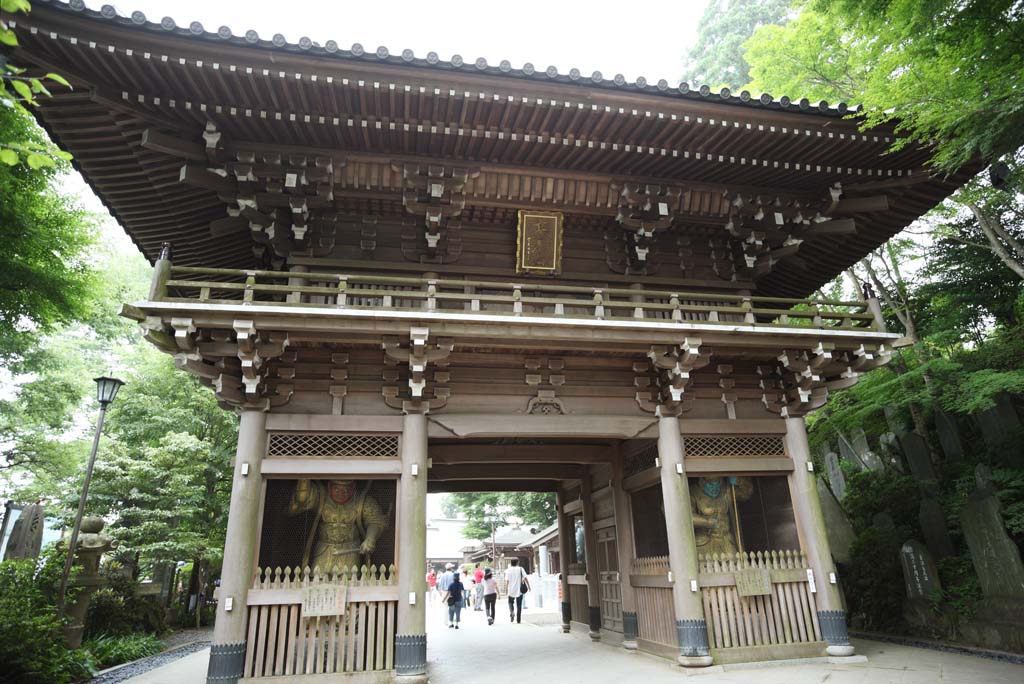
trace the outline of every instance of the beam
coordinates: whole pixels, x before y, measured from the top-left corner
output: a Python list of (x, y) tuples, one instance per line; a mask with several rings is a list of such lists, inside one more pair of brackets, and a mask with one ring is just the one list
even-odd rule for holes
[(886, 211), (890, 209), (889, 197), (884, 195), (866, 197), (841, 199), (831, 213), (835, 215), (843, 216), (857, 213)]
[(140, 145), (145, 149), (188, 160), (206, 162), (207, 156), (204, 145), (186, 140), (175, 136), (164, 134), (154, 129), (147, 129), (143, 131)]
[(533, 464), (544, 463), (565, 464), (576, 463), (610, 462), (613, 456), (607, 446), (599, 444), (589, 445), (567, 444), (525, 445), (500, 445), (458, 444), (437, 444), (430, 447), (430, 456), (434, 464), (476, 464), (515, 463)]
[(576, 465), (542, 464), (498, 464), (488, 465), (484, 464), (464, 465), (435, 465), (430, 468), (429, 480), (484, 480), (489, 479), (520, 480), (525, 478), (555, 480), (583, 478), (584, 467)]
[(555, 492), (558, 485), (557, 481), (543, 480), (492, 480), (483, 479), (479, 480), (451, 481), (442, 481), (428, 480), (428, 493), (475, 492)]

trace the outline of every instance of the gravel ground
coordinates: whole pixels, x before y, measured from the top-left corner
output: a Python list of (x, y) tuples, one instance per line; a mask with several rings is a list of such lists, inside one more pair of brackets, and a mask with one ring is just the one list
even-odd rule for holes
[(173, 649), (118, 667), (100, 675), (91, 680), (90, 684), (116, 684), (164, 665), (209, 647), (210, 643), (209, 635), (201, 633), (205, 638), (201, 640), (195, 640)]

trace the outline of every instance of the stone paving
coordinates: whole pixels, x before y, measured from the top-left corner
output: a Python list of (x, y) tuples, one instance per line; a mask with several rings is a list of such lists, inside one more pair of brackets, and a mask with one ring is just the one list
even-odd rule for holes
[[(482, 613), (466, 612), (459, 630), (447, 629), (441, 608), (434, 605), (428, 617), (430, 680), (437, 684), (457, 684), (469, 681), (485, 681), (489, 684), (518, 684), (539, 679), (560, 684), (668, 684), (690, 678), (683, 669), (667, 660), (639, 653), (628, 653), (618, 646), (592, 643), (585, 634), (562, 634), (556, 614), (527, 610), (522, 624), (511, 624), (499, 601), (498, 620), (494, 626), (487, 626)], [(758, 684), (927, 684), (938, 682), (981, 684), (1020, 684), (1024, 679), (1024, 666), (978, 657), (857, 639), (853, 640), (859, 653), (867, 656), (868, 663), (836, 665), (823, 662), (713, 667), (699, 672), (692, 681), (704, 684), (746, 684), (756, 677)], [(204, 684), (208, 651), (202, 651), (128, 681), (132, 684)]]

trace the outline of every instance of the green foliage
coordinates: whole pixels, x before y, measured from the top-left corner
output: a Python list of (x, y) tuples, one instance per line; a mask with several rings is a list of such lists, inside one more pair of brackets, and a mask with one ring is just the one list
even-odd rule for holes
[(142, 345), (125, 358), (134, 370), (125, 377), (128, 381), (110, 410), (108, 431), (111, 439), (97, 463), (89, 504), (90, 511), (113, 519), (108, 532), (149, 564), (189, 559), (207, 559), (218, 563), (223, 547), (230, 486), (231, 463), (237, 440), (237, 418), (219, 407), (212, 393), (191, 376), (176, 369), (168, 356)]
[[(42, 76), (27, 74), (25, 70), (8, 63), (4, 55), (0, 54), (0, 111), (14, 112), (19, 115), (27, 115), (24, 105), (35, 106), (39, 95), (50, 97), (46, 82), (55, 83), (70, 89), (72, 85), (62, 76), (55, 73), (48, 73)], [(58, 149), (44, 138), (19, 134), (16, 129), (0, 127), (0, 165), (15, 166), (24, 161), (30, 169), (54, 168), (72, 159), (70, 154)], [(0, 11), (11, 14), (31, 11), (29, 0), (0, 0)], [(15, 47), (18, 43), (16, 35), (5, 20), (0, 19), (0, 46)]]
[(87, 639), (104, 635), (125, 635), (135, 633), (159, 634), (166, 630), (164, 611), (157, 596), (139, 596), (137, 580), (122, 572), (106, 572), (104, 575), (105, 585), (94, 592), (90, 602), (85, 624), (85, 635)]
[(683, 78), (693, 84), (706, 84), (716, 89), (726, 86), (736, 91), (750, 80), (749, 66), (743, 56), (743, 44), (758, 27), (783, 23), (788, 19), (790, 0), (711, 0), (707, 5), (698, 25), (697, 42), (687, 55)]
[(90, 639), (82, 644), (82, 649), (90, 654), (98, 669), (104, 669), (156, 654), (163, 650), (164, 644), (156, 637), (150, 634), (119, 634), (117, 635), (101, 635)]
[(844, 574), (844, 589), (850, 614), (859, 618), (863, 623), (863, 628), (873, 631), (899, 631), (905, 593), (899, 556), (899, 550), (908, 533), (907, 528), (885, 529), (869, 527), (860, 531), (851, 547), (851, 562)]
[(64, 555), (51, 549), (38, 560), (13, 560), (0, 562), (0, 664), (0, 684), (63, 684), (89, 675), (88, 660), (82, 653), (65, 649), (61, 628), (63, 623), (57, 617), (54, 602), (55, 591), (63, 568)]
[(491, 539), (492, 525), (498, 527), (517, 521), (527, 525), (545, 527), (553, 523), (556, 518), (556, 505), (554, 493), (516, 492), (450, 493), (443, 504), (451, 511), (459, 513), (469, 521), (462, 531), (467, 538), (482, 540)]
[[(38, 336), (52, 331), (59, 325), (81, 320), (91, 315), (96, 305), (99, 286), (89, 254), (96, 244), (96, 223), (92, 216), (76, 205), (74, 200), (61, 192), (58, 174), (67, 171), (66, 161), (56, 165), (40, 167), (0, 165), (0, 360), (9, 360), (29, 347)], [(43, 133), (25, 112), (0, 106), (0, 139), (12, 138), (49, 145)]]
[(856, 99), (864, 105), (864, 125), (891, 124), (906, 135), (894, 144), (897, 149), (912, 141), (936, 146), (934, 164), (951, 171), (978, 157), (991, 161), (1024, 145), (1024, 101), (1019, 93), (1024, 61), (1020, 38), (1024, 24), (1024, 6), (1012, 0), (929, 0), (922, 2), (915, 0), (811, 0), (800, 3), (800, 17), (784, 27), (762, 26), (745, 45), (752, 78), (749, 88), (776, 92), (787, 90), (817, 99)]

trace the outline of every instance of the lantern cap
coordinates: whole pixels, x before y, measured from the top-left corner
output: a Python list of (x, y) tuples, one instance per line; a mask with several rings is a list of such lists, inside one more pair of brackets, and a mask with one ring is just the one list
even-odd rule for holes
[(105, 407), (113, 401), (120, 387), (125, 384), (122, 380), (109, 376), (101, 376), (93, 379), (97, 384), (97, 398), (101, 406)]

